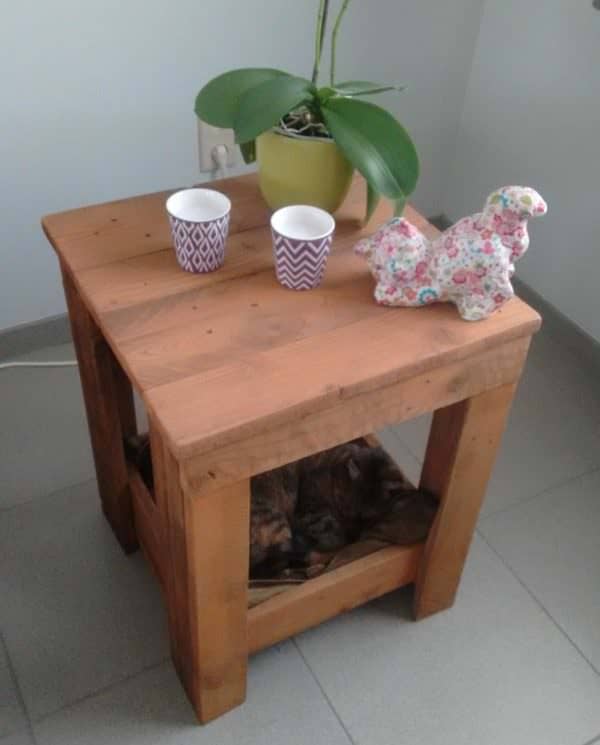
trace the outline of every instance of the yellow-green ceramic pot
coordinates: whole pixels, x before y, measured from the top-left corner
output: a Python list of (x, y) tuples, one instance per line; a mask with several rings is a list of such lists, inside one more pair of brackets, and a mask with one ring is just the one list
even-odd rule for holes
[(259, 169), (259, 182), (262, 193), (269, 207), (274, 210), (293, 204), (303, 204), (317, 206), (331, 213), (335, 212), (343, 202), (351, 183), (353, 168), (333, 141), (306, 137), (291, 137), (270, 130), (257, 137), (256, 146), (257, 161)]

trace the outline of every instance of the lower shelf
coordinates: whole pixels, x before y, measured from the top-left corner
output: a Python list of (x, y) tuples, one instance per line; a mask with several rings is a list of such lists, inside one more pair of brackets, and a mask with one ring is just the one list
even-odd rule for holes
[(248, 613), (248, 643), (249, 653), (253, 653), (305, 630), (400, 587), (414, 581), (423, 549), (423, 543), (411, 546), (390, 546), (321, 576), (294, 587), (250, 609)]
[[(424, 542), (406, 546), (387, 546), (300, 584), (294, 585), (248, 609), (248, 650), (250, 654), (272, 645), (387, 593), (415, 581), (424, 546)], [(166, 506), (156, 502), (135, 465), (129, 463), (129, 481), (139, 542), (145, 555), (164, 590), (168, 581), (168, 551)], [(368, 443), (377, 445), (377, 440), (371, 435)]]

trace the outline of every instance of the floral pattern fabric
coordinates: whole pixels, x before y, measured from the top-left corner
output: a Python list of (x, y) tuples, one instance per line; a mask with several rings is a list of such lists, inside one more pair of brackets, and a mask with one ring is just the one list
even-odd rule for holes
[(401, 306), (420, 306), (440, 301), (450, 301), (457, 305), (460, 315), (467, 320), (480, 320), (487, 317), (515, 294), (510, 279), (514, 273), (514, 262), (524, 254), (529, 245), (527, 222), (530, 217), (544, 215), (548, 209), (546, 203), (535, 190), (527, 187), (509, 186), (494, 191), (487, 199), (483, 211), (462, 219), (433, 241), (428, 240), (417, 228), (404, 218), (394, 218), (370, 237), (362, 240), (355, 247), (355, 252), (366, 256), (371, 271), (376, 280), (375, 300), (382, 305)]

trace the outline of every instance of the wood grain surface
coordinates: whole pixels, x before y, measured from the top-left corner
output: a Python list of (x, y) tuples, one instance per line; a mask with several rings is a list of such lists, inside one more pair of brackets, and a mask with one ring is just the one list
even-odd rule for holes
[(421, 479), (421, 487), (438, 496), (441, 502), (428, 538), (416, 581), (415, 604), (415, 617), (419, 619), (448, 608), (453, 604), (480, 510), (515, 392), (516, 384), (506, 384), (436, 411), (431, 428)]
[(244, 702), (246, 693), (247, 651), (247, 603), (249, 560), (249, 525), (250, 491), (249, 480), (244, 480), (204, 499), (196, 499), (182, 487), (178, 465), (150, 422), (153, 465), (158, 478), (155, 486), (166, 498), (169, 549), (164, 558), (166, 565), (166, 590), (172, 655), (175, 667), (198, 717), (203, 724)]
[(390, 546), (286, 591), (250, 609), (248, 613), (248, 652), (252, 653), (271, 645), (375, 598), (414, 581), (423, 547), (420, 543), (412, 546)]
[[(352, 245), (391, 216), (390, 206), (382, 201), (369, 227), (362, 226), (365, 183), (358, 177), (338, 215), (335, 240), (322, 287), (306, 293), (282, 289), (274, 275), (268, 213), (253, 175), (212, 184), (232, 199), (231, 229), (222, 270), (199, 276), (182, 272), (175, 259), (164, 205), (168, 191), (45, 216), (43, 226), (60, 259), (83, 386), (103, 508), (124, 548), (134, 549), (137, 533), (166, 594), (172, 657), (199, 719), (205, 723), (244, 701), (248, 654), (416, 579), (415, 614), (419, 618), (452, 605), (510, 404), (540, 316), (516, 298), (484, 322), (465, 323), (447, 303), (418, 309), (382, 308), (373, 303), (373, 283), (366, 262), (352, 253)], [(439, 497), (439, 510), (425, 546), (388, 547), (247, 610), (250, 476), (426, 411), (435, 411), (421, 485)], [(155, 486), (153, 499), (125, 459), (122, 439), (136, 430), (131, 383), (142, 393), (148, 411)], [(431, 238), (438, 232), (409, 207), (405, 215)]]
[(63, 266), (63, 283), (85, 406), (99, 492), (104, 513), (124, 551), (130, 554), (138, 545), (135, 528), (128, 467), (123, 444), (125, 437), (136, 434), (137, 425), (131, 384), (80, 297), (67, 270)]
[[(359, 223), (364, 209), (364, 183), (357, 177), (346, 202), (336, 217), (338, 231), (322, 287), (306, 293), (282, 289), (274, 276), (268, 215), (254, 175), (213, 183), (232, 199), (232, 220), (225, 265), (219, 272), (203, 275), (192, 275), (179, 269), (172, 249), (164, 203), (169, 191), (74, 210), (44, 217), (43, 226), (88, 311), (136, 388), (142, 392), (148, 407), (173, 452), (185, 456), (215, 449), (325, 408), (334, 407), (339, 400), (362, 395), (442, 366), (470, 360), (493, 348), (532, 334), (540, 324), (538, 315), (517, 298), (484, 322), (465, 323), (451, 305), (437, 305), (422, 309), (392, 309), (376, 306), (372, 298), (373, 282), (364, 259), (353, 254), (352, 245), (392, 214), (384, 201), (367, 229)], [(410, 207), (406, 216), (432, 237), (438, 232)]]

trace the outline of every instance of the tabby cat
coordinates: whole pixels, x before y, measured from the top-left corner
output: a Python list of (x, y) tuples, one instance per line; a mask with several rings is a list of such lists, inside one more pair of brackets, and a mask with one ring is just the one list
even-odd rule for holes
[(296, 549), (292, 527), (298, 497), (299, 471), (297, 462), (252, 477), (251, 482), (250, 549), (250, 572), (252, 577), (273, 577), (289, 566)]
[[(356, 440), (305, 458), (251, 478), (250, 559), (250, 577), (255, 578), (277, 577), (284, 569), (305, 567), (357, 540), (363, 531), (373, 526), (402, 506), (403, 502), (415, 495), (415, 490), (389, 455), (380, 447), (369, 447), (363, 440)], [(136, 465), (149, 489), (154, 487), (149, 442), (145, 435), (127, 439), (126, 447), (127, 455)]]
[(311, 550), (326, 552), (334, 551), (357, 540), (362, 532), (376, 524), (395, 510), (406, 497), (413, 496), (415, 491), (391, 457), (380, 447), (369, 447), (365, 443), (355, 441), (321, 453), (303, 467), (295, 519), (295, 529), (302, 535)]

